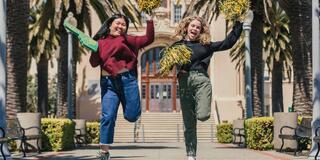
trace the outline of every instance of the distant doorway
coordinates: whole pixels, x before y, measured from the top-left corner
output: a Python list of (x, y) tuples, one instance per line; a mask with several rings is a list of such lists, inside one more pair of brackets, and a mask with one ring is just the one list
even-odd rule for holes
[(160, 51), (165, 47), (158, 47), (152, 48), (143, 53), (141, 57), (141, 91), (142, 107), (143, 111), (158, 112), (167, 112), (180, 111), (180, 105), (177, 80), (175, 68), (167, 77), (160, 77), (156, 75), (159, 71)]

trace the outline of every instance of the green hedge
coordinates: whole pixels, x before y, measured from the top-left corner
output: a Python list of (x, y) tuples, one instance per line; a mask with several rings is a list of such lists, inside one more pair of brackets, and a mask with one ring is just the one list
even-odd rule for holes
[(72, 149), (74, 148), (74, 145), (73, 140), (74, 142), (75, 123), (68, 119), (60, 119), (46, 118), (42, 118), (41, 121), (41, 128), (44, 134), (42, 138), (42, 142), (43, 150), (52, 151), (58, 151)]
[(88, 139), (89, 143), (98, 144), (99, 144), (100, 134), (100, 127), (99, 122), (87, 122), (86, 124), (88, 136)]
[(273, 124), (274, 118), (272, 117), (261, 117), (257, 118), (252, 118), (245, 121), (245, 128), (246, 138), (246, 144), (248, 148), (258, 150), (264, 150), (273, 149), (273, 142), (272, 144), (273, 138), (273, 129), (274, 125)]
[(228, 123), (221, 123), (223, 124), (218, 124), (217, 127), (217, 132), (216, 136), (218, 140), (219, 143), (231, 143), (232, 141), (232, 124)]

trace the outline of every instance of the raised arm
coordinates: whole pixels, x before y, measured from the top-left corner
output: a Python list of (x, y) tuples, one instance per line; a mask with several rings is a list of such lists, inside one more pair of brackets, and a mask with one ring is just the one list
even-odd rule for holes
[(129, 44), (133, 46), (134, 46), (135, 49), (138, 50), (150, 44), (154, 41), (154, 34), (155, 36), (154, 28), (154, 24), (152, 18), (152, 16), (147, 16), (147, 23), (146, 34), (142, 36), (128, 36), (127, 39)]
[(236, 43), (240, 36), (242, 31), (242, 27), (243, 25), (238, 20), (233, 27), (233, 29), (227, 36), (223, 41), (212, 42), (210, 45), (210, 47), (211, 53), (216, 51), (220, 51), (229, 49)]

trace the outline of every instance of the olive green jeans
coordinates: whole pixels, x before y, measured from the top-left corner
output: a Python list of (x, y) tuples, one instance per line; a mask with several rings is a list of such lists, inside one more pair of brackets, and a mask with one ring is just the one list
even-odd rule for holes
[(197, 120), (204, 121), (208, 120), (210, 118), (211, 108), (212, 88), (210, 80), (206, 71), (199, 70), (201, 71), (195, 70), (197, 71), (190, 71), (187, 73), (179, 73), (178, 77), (179, 83), (180, 102), (182, 111), (184, 126), (184, 133), (185, 141), (187, 156), (196, 156), (197, 146), (197, 130), (196, 126), (197, 124)]

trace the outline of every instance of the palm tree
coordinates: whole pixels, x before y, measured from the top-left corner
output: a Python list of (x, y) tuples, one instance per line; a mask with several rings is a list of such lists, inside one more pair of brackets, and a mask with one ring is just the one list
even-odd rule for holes
[(28, 32), (27, 28), (28, 26), (29, 0), (17, 2), (13, 0), (8, 0), (7, 3), (7, 115), (10, 117), (15, 116), (17, 112), (25, 112), (27, 104), (26, 102), (27, 88), (27, 61), (28, 53), (27, 55), (28, 41)]
[(251, 0), (251, 9), (253, 10), (254, 14), (254, 18), (252, 24), (252, 29), (250, 35), (251, 65), (252, 87), (252, 98), (253, 116), (263, 116), (264, 112), (264, 82), (263, 77), (264, 75), (263, 55), (262, 57), (263, 52), (262, 48), (263, 44), (263, 17), (264, 19), (263, 5), (262, 1), (258, 0)]
[[(263, 72), (264, 74), (262, 55), (263, 26), (263, 5), (262, 1), (256, 0), (251, 0), (251, 8), (254, 12), (254, 19), (252, 23), (252, 29), (250, 39), (251, 37), (251, 64), (252, 86), (252, 92), (253, 116), (262, 116), (263, 114), (264, 99), (263, 90)], [(188, 16), (194, 14), (200, 15), (201, 16), (210, 22), (215, 18), (213, 17), (218, 17), (220, 13), (219, 10), (219, 5), (218, 0), (212, 0), (208, 1), (204, 0), (192, 0), (184, 16)], [(238, 50), (239, 51), (244, 51), (242, 47), (242, 49), (235, 49), (231, 51), (232, 55), (237, 56), (231, 59), (239, 61), (245, 56), (240, 56), (240, 54), (234, 53), (232, 51)], [(242, 41), (238, 43), (243, 43)], [(244, 52), (241, 53), (244, 54)], [(235, 45), (238, 46), (240, 45)], [(239, 64), (242, 62), (238, 63)]]
[(291, 40), (289, 29), (289, 19), (284, 10), (280, 7), (278, 3), (275, 3), (270, 6), (266, 8), (268, 15), (267, 19), (270, 20), (266, 24), (264, 28), (265, 37), (264, 38), (264, 50), (266, 58), (266, 62), (270, 71), (272, 72), (272, 112), (284, 112), (283, 105), (283, 91), (282, 84), (283, 80), (282, 78), (285, 73), (291, 81), (292, 61), (292, 57), (291, 55), (292, 51), (290, 43), (290, 38)]
[(33, 5), (34, 1), (30, 1), (31, 5), (30, 14), (29, 35), (29, 55), (35, 59), (37, 63), (37, 81), (38, 85), (37, 90), (38, 95), (37, 108), (38, 112), (42, 113), (42, 116), (46, 117), (48, 114), (48, 62), (53, 56), (59, 44), (59, 38), (56, 32), (54, 25), (54, 20), (52, 15), (56, 12), (54, 10), (51, 6), (51, 3), (46, 3), (34, 4)]
[(293, 70), (294, 74), (293, 79), (293, 102), (292, 106), (296, 112), (301, 115), (312, 115), (312, 56), (311, 52), (312, 48), (312, 19), (311, 21), (312, 14), (311, 9), (312, 4), (312, 0), (278, 0), (280, 5), (285, 11), (288, 15), (290, 21), (289, 23), (289, 27), (292, 34), (292, 41), (291, 41), (293, 52), (292, 59), (293, 57)]

